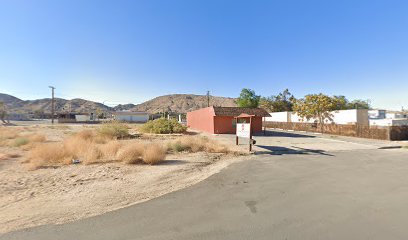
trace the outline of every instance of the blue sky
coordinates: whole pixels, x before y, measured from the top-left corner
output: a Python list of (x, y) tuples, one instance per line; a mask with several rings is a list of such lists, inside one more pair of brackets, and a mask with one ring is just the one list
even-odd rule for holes
[(205, 94), (208, 89), (212, 95), (236, 97), (244, 86), (253, 89), (260, 95), (267, 96), (275, 94), (288, 87), (297, 98), (309, 93), (345, 95), (350, 99), (370, 99), (374, 107), (397, 109), (408, 105), (408, 1), (356, 1), (305, 0), (294, 1), (184, 0), (109, 1), (99, 0), (0, 0), (0, 91), (25, 99), (43, 98), (50, 95), (49, 84), (56, 87), (56, 96), (66, 98), (82, 98), (99, 101), (114, 105), (120, 103), (138, 103), (160, 95), (175, 93)]

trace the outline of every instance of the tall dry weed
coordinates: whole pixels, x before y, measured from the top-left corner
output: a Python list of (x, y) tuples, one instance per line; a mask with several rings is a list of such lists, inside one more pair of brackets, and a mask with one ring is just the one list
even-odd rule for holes
[(112, 161), (116, 160), (116, 157), (119, 150), (122, 146), (122, 145), (120, 142), (115, 140), (116, 141), (111, 141), (101, 145), (99, 147), (103, 154), (104, 158), (108, 161)]
[(85, 164), (92, 164), (100, 162), (103, 157), (103, 154), (99, 147), (95, 145), (92, 145), (84, 154), (82, 158), (82, 162)]
[(166, 154), (166, 148), (161, 145), (157, 143), (153, 143), (146, 145), (142, 157), (143, 162), (151, 165), (156, 164), (164, 160), (165, 160)]
[(41, 167), (47, 166), (51, 166), (63, 164), (67, 164), (71, 162), (71, 156), (64, 148), (62, 143), (46, 143), (35, 146), (30, 152), (28, 157), (29, 161), (29, 169), (37, 169)]
[(137, 142), (132, 142), (127, 144), (122, 148), (118, 151), (116, 158), (119, 161), (126, 162), (124, 163), (132, 164), (137, 163), (142, 161), (142, 158), (145, 147), (145, 145)]
[(223, 144), (204, 136), (184, 136), (179, 139), (171, 142), (168, 145), (168, 149), (175, 152), (199, 152), (220, 153), (229, 153), (229, 148)]

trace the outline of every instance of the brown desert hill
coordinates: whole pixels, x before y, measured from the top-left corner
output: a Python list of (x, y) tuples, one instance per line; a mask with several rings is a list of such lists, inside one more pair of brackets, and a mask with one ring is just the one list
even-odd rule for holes
[[(55, 106), (56, 112), (68, 112), (85, 113), (99, 111), (122, 111), (126, 110), (139, 111), (145, 111), (150, 113), (169, 112), (183, 113), (205, 107), (207, 106), (207, 95), (179, 94), (173, 94), (158, 97), (137, 105), (131, 104), (118, 105), (112, 108), (100, 103), (77, 98), (77, 99), (68, 100), (60, 98), (55, 98)], [(47, 98), (34, 100), (23, 100), (7, 94), (0, 93), (0, 101), (5, 103), (10, 114), (11, 113), (51, 113), (51, 99)], [(233, 98), (210, 96), (210, 106), (217, 106), (232, 107), (236, 106), (235, 99)]]
[[(0, 93), (0, 101), (5, 103), (9, 112), (12, 113), (33, 113), (37, 112), (50, 113), (51, 111), (51, 99), (47, 98), (34, 100), (22, 100), (13, 96), (6, 94)], [(62, 112), (69, 111), (81, 113), (93, 112), (97, 110), (109, 111), (113, 109), (100, 103), (95, 102), (82, 99), (76, 99), (68, 100), (60, 98), (55, 98), (55, 108), (56, 112)]]
[[(185, 113), (189, 111), (195, 110), (200, 108), (207, 107), (207, 95), (179, 94), (173, 94), (169, 95), (160, 96), (135, 106), (130, 110), (137, 111), (145, 111), (150, 113), (167, 112)], [(235, 99), (233, 98), (224, 97), (210, 96), (210, 106), (236, 107)]]

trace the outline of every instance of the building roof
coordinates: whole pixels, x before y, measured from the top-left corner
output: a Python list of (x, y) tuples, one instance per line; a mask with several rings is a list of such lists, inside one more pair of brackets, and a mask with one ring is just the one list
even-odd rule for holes
[(128, 111), (127, 111), (117, 111), (112, 114), (117, 115), (149, 115), (149, 113), (145, 112)]
[(270, 117), (270, 114), (265, 110), (261, 108), (251, 108), (231, 107), (213, 107), (215, 115), (216, 116), (232, 116), (236, 117), (242, 114), (242, 113), (259, 117)]

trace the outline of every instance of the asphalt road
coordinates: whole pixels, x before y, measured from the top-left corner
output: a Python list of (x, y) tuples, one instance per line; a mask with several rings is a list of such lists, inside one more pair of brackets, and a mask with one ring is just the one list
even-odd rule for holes
[(258, 155), (245, 161), (231, 165), (221, 172), (194, 186), (168, 194), (156, 199), (112, 212), (67, 224), (42, 226), (1, 235), (0, 239), (21, 239), (42, 240), (77, 239), (96, 240), (111, 239), (187, 239), (229, 239), (233, 240), (246, 239), (322, 239), (326, 240), (333, 239), (408, 239), (408, 173), (408, 150), (378, 150), (364, 150), (302, 153), (294, 152), (287, 152), (280, 155)]

